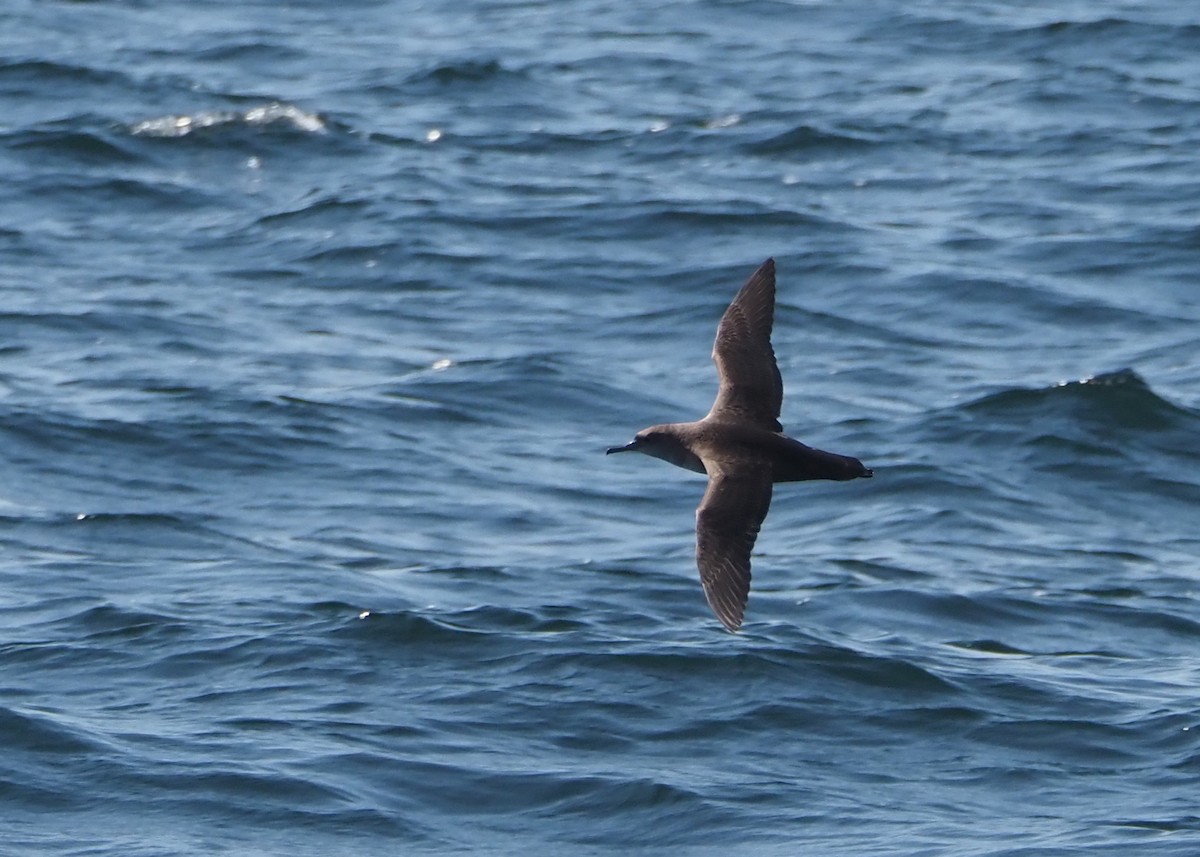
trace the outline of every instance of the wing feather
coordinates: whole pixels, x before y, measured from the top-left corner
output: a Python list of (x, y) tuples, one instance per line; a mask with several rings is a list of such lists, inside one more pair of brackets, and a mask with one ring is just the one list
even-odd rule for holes
[(751, 576), (750, 555), (771, 502), (772, 484), (769, 470), (761, 467), (740, 466), (736, 474), (717, 472), (711, 475), (706, 492), (697, 511), (697, 562), (704, 591), (711, 608), (726, 628), (734, 632), (740, 627), (748, 597)]
[(771, 342), (775, 301), (775, 261), (769, 257), (751, 276), (739, 291), (723, 315), (718, 327), (713, 349), (713, 359), (717, 367), (720, 383), (718, 394), (709, 416), (727, 422), (746, 422), (773, 431), (782, 431), (779, 416), (784, 389)]

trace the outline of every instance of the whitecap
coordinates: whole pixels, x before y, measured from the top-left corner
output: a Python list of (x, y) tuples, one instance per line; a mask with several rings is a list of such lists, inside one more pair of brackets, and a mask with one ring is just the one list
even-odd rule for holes
[(253, 126), (264, 126), (280, 123), (289, 125), (297, 130), (312, 133), (324, 133), (327, 125), (318, 114), (306, 112), (292, 104), (272, 103), (242, 111), (211, 111), (190, 115), (176, 115), (154, 118), (136, 124), (131, 128), (133, 135), (159, 137), (181, 137), (202, 129), (238, 123)]

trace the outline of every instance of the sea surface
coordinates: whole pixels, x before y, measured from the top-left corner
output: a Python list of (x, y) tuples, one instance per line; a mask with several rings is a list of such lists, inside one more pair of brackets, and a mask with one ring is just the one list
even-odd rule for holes
[[(1200, 16), (1193, 1), (820, 0), (196, 2), (192, 0), (5, 0), (0, 7), (0, 855), (34, 855), (835, 855), (1200, 855)], [(780, 270), (774, 343), (786, 389), (782, 420), (789, 434), (873, 466), (874, 480), (780, 485), (753, 558), (754, 583), (743, 633), (725, 633), (704, 601), (694, 564), (693, 517), (704, 479), (642, 456), (604, 457), (644, 425), (703, 416), (717, 386), (709, 354), (717, 320), (739, 285), (769, 255)]]

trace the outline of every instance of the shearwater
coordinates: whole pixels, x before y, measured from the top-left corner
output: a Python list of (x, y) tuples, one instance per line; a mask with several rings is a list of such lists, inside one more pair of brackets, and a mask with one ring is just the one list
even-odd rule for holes
[(718, 326), (712, 356), (719, 374), (719, 391), (710, 412), (700, 421), (657, 425), (641, 430), (629, 444), (608, 449), (607, 453), (637, 451), (708, 476), (708, 485), (696, 514), (696, 558), (705, 595), (716, 616), (730, 632), (741, 626), (750, 586), (750, 555), (770, 504), (774, 483), (821, 479), (842, 481), (874, 475), (859, 459), (811, 448), (783, 434), (779, 418), (783, 393), (782, 380), (771, 343), (775, 298), (775, 263), (770, 257), (752, 274), (725, 311)]

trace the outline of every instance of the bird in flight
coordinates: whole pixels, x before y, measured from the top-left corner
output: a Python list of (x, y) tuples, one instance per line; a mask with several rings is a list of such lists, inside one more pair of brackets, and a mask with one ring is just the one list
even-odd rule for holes
[(784, 435), (779, 418), (784, 387), (771, 343), (775, 298), (775, 263), (770, 257), (751, 275), (725, 311), (718, 326), (712, 355), (719, 375), (719, 391), (710, 412), (700, 421), (657, 425), (639, 431), (629, 444), (608, 449), (607, 454), (636, 451), (708, 476), (708, 485), (696, 513), (696, 559), (705, 596), (717, 617), (729, 631), (737, 631), (742, 623), (751, 580), (750, 555), (770, 505), (774, 483), (821, 479), (844, 481), (874, 475), (859, 459), (815, 449)]

